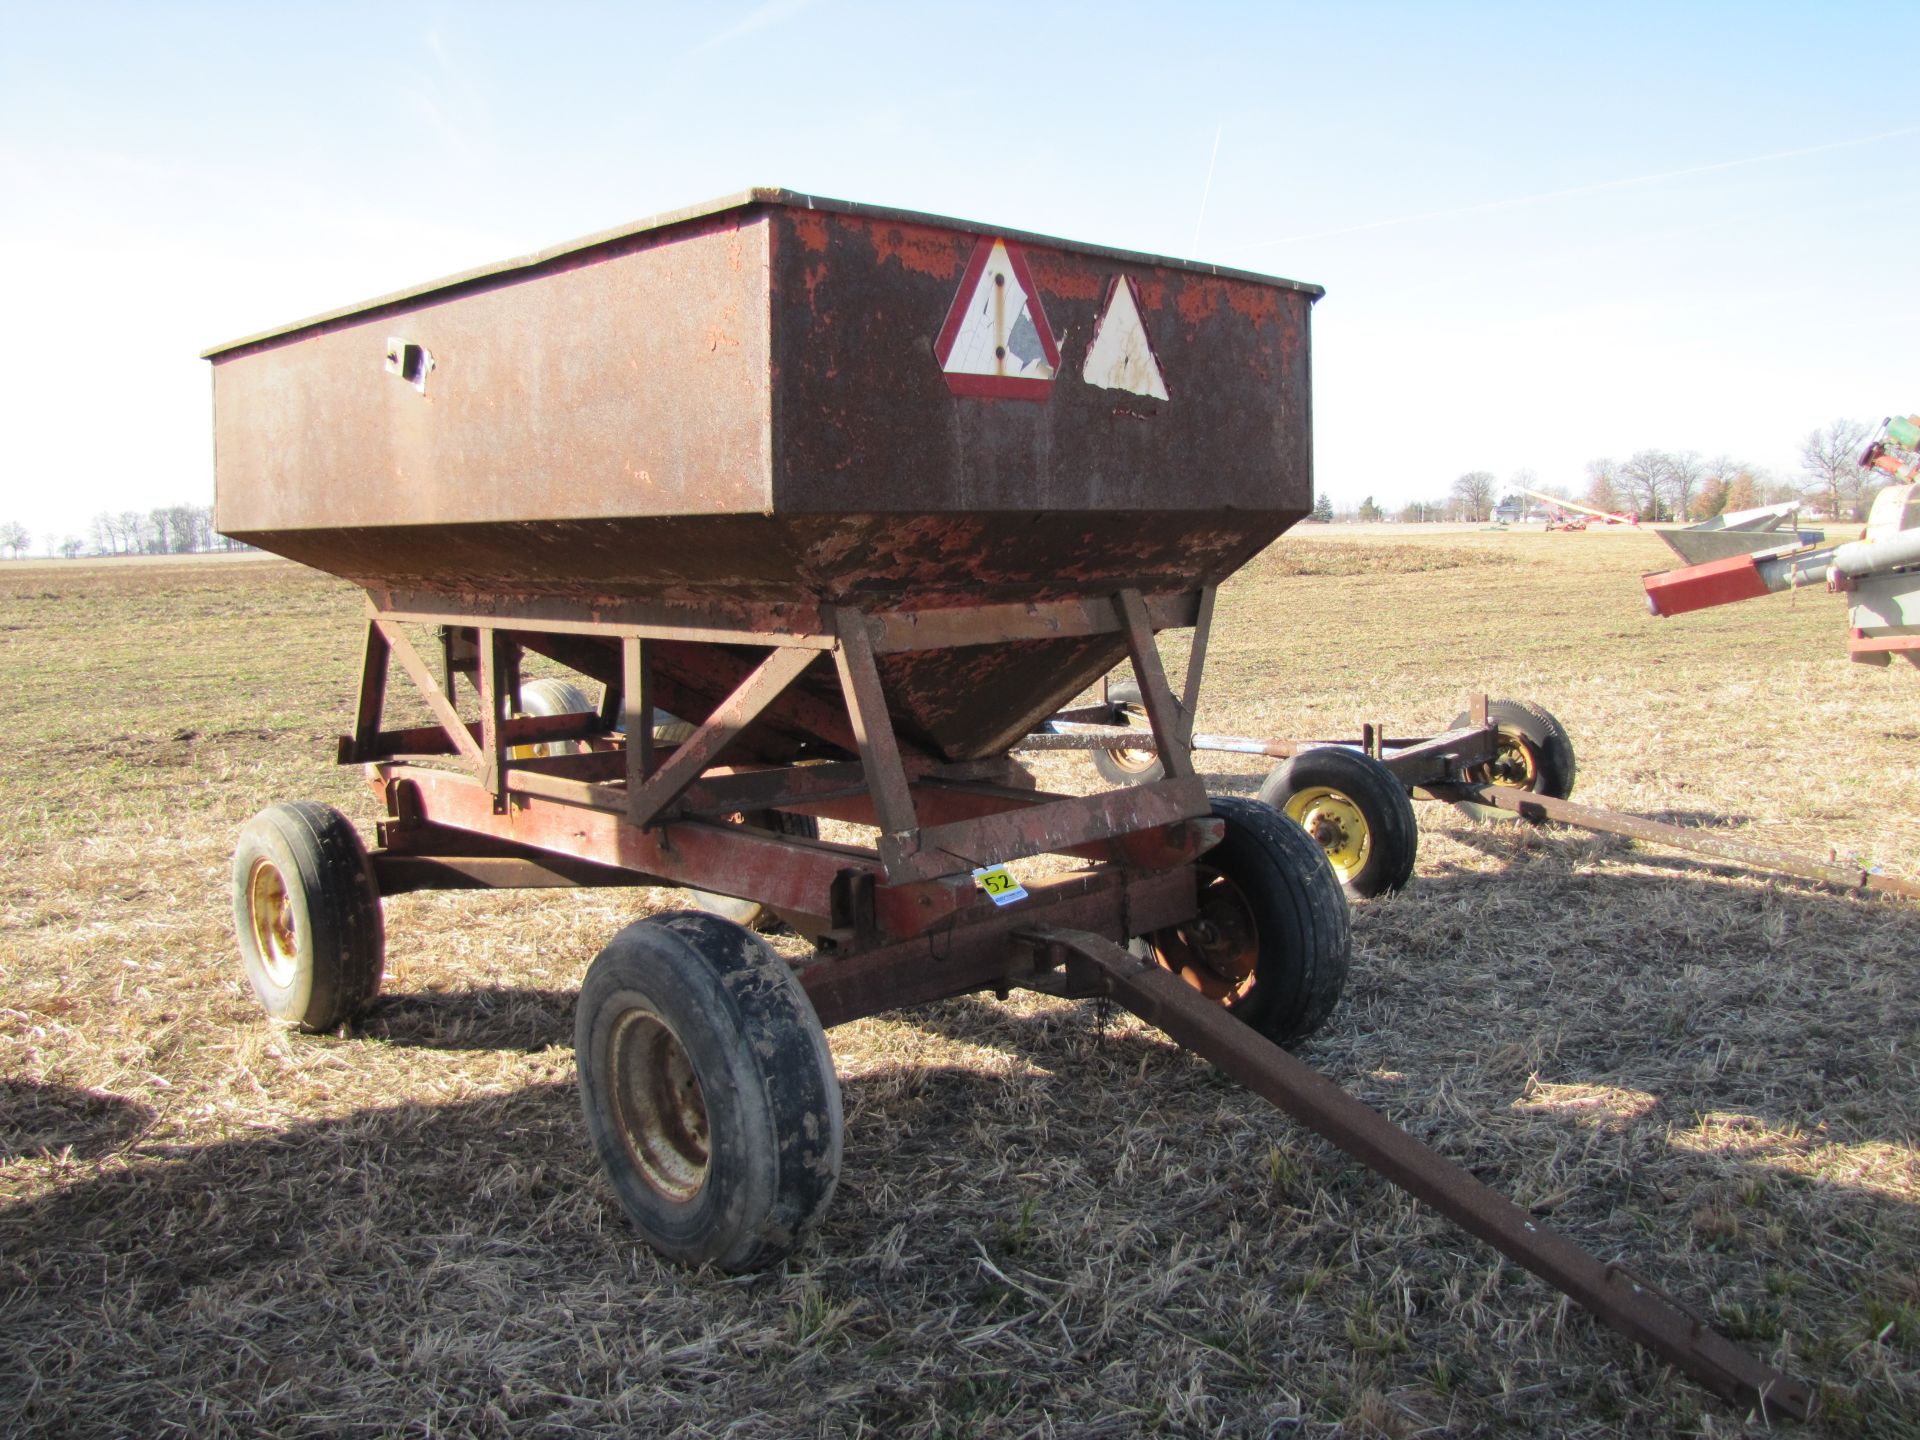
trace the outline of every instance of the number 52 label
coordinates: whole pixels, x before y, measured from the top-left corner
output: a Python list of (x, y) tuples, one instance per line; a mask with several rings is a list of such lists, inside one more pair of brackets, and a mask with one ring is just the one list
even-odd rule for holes
[(974, 869), (972, 874), (980, 888), (984, 890), (997, 906), (1004, 906), (1015, 903), (1028, 897), (1028, 893), (1008, 871), (1005, 864)]

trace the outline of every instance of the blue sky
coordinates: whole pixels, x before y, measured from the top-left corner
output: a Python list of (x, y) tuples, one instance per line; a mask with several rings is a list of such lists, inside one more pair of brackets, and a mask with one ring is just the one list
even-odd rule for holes
[(1920, 6), (885, 5), (838, 0), (772, 0), (762, 5), (0, 5), (0, 444), (0, 519), (81, 534), (91, 513), (211, 498), (208, 344), (750, 184), (769, 184), (1278, 273), (1328, 287), (1315, 316), (1316, 455), (1321, 488), (1346, 501), (1435, 498), (1469, 468), (1577, 485), (1585, 461), (1649, 446), (1730, 454), (1791, 474), (1802, 435), (1832, 419), (1920, 409), (1910, 301), (1920, 229), (1920, 121), (1904, 71), (1920, 48)]

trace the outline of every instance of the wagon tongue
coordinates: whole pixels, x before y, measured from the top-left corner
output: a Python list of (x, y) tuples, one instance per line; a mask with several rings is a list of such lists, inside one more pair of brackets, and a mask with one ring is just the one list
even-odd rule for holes
[(1675, 1364), (1711, 1392), (1770, 1417), (1809, 1418), (1815, 1396), (1808, 1385), (1765, 1364), (1709, 1327), (1703, 1319), (1615, 1262), (1603, 1262), (1447, 1160), (1173, 975), (1093, 933), (1052, 927), (1032, 927), (1017, 936), (1041, 955), (1041, 965), (1065, 963), (1069, 993), (1110, 997), (1225, 1071), (1232, 1078), (1581, 1304), (1604, 1323)]

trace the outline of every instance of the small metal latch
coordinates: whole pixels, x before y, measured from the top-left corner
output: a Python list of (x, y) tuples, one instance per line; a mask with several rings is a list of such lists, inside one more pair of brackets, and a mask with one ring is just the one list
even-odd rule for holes
[(425, 346), (396, 337), (390, 337), (386, 344), (385, 367), (387, 373), (397, 375), (421, 393), (425, 392), (427, 375), (434, 369), (435, 362), (430, 352)]

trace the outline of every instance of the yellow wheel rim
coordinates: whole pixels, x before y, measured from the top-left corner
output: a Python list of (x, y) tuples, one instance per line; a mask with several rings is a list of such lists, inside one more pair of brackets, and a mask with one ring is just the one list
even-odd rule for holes
[(1526, 790), (1535, 790), (1539, 774), (1538, 759), (1531, 745), (1517, 733), (1502, 731), (1496, 737), (1494, 758), (1485, 764), (1473, 768), (1469, 773), (1470, 778), (1483, 783), (1490, 783)]
[(1360, 809), (1348, 795), (1331, 787), (1319, 786), (1300, 790), (1286, 800), (1284, 813), (1299, 824), (1323, 849), (1344, 886), (1362, 871), (1371, 853), (1370, 827)]
[(252, 866), (248, 883), (248, 912), (254, 943), (263, 969), (274, 986), (284, 989), (291, 985), (298, 969), (300, 941), (294, 908), (280, 869), (263, 857)]

